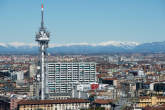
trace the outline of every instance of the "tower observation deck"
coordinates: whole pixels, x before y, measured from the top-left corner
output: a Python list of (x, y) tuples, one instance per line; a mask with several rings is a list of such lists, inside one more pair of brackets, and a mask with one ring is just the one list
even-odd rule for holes
[(48, 47), (50, 33), (48, 32), (44, 26), (44, 7), (42, 2), (41, 13), (41, 26), (38, 33), (36, 35), (36, 41), (38, 42), (40, 50), (40, 63), (41, 61), (40, 65), (41, 63), (40, 67), (41, 71), (40, 72), (41, 78), (40, 83), (41, 81), (41, 100), (44, 100), (45, 99), (46, 85), (46, 81), (45, 79), (46, 75), (45, 66), (45, 62), (46, 50)]

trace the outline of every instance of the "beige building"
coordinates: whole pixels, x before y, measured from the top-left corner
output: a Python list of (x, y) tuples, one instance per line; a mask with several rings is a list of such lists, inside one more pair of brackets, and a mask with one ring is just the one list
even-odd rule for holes
[(23, 100), (18, 103), (18, 110), (80, 110), (82, 108), (86, 109), (90, 107), (89, 106), (90, 102), (88, 100), (80, 99), (65, 99), (61, 100)]
[(150, 106), (158, 105), (165, 104), (165, 96), (151, 96), (153, 97), (147, 96), (142, 96), (144, 97), (140, 97), (137, 103), (139, 107), (143, 107)]
[(35, 64), (31, 64), (29, 68), (30, 74), (30, 78), (32, 78), (36, 75), (37, 71), (37, 65)]

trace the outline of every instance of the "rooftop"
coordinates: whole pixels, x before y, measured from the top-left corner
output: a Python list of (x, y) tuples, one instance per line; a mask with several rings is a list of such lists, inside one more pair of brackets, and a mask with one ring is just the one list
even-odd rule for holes
[(99, 104), (109, 104), (113, 102), (113, 100), (109, 99), (96, 99), (94, 102), (94, 103)]
[(17, 104), (20, 105), (29, 105), (42, 104), (58, 104), (71, 103), (89, 103), (89, 101), (84, 99), (60, 99), (58, 100), (22, 100)]

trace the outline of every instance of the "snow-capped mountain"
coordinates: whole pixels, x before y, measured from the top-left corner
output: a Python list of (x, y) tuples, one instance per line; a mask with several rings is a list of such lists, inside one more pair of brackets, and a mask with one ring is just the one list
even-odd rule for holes
[[(136, 42), (130, 42), (112, 41), (106, 41), (108, 42), (94, 43), (78, 43), (54, 44), (50, 44), (48, 50), (49, 53), (53, 53), (60, 54), (60, 53), (65, 54), (99, 54), (116, 53), (125, 53), (129, 52), (134, 53), (151, 53), (164, 52), (165, 54), (165, 41), (163, 42), (157, 42), (140, 44)], [(10, 53), (20, 54), (33, 53), (38, 53), (38, 44), (36, 43), (25, 43), (17, 42), (14, 42), (10, 43), (0, 43), (0, 52), (1, 54)]]
[[(50, 49), (51, 48), (59, 47), (63, 47), (78, 46), (95, 46), (93, 47), (100, 46), (108, 46), (123, 47), (134, 47), (140, 44), (136, 42), (129, 42), (113, 41), (106, 41), (108, 42), (94, 43), (73, 43), (57, 44), (49, 44)], [(13, 47), (18, 48), (27, 47), (32, 47), (30, 48), (35, 47), (37, 46), (37, 43), (28, 43), (16, 42), (12, 42), (10, 43), (0, 43), (0, 46), (5, 47)]]

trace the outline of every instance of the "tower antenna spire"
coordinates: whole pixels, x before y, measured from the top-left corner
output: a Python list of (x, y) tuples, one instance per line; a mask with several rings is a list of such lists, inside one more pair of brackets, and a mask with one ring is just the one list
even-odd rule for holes
[(41, 21), (41, 27), (43, 30), (44, 26), (44, 9), (43, 0), (42, 0), (41, 11), (41, 18), (42, 16)]

